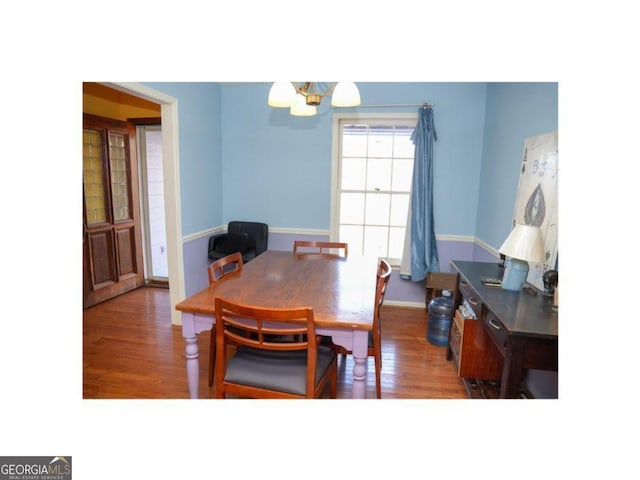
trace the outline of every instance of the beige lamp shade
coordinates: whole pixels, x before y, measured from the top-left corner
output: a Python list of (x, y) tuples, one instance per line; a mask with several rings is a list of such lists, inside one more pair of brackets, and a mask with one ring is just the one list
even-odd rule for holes
[(517, 224), (498, 251), (508, 257), (529, 262), (542, 263), (545, 259), (542, 233), (539, 227), (528, 225)]
[(332, 94), (331, 104), (335, 107), (351, 107), (360, 105), (361, 101), (359, 91), (354, 82), (338, 82)]
[(268, 98), (268, 105), (272, 107), (283, 108), (288, 108), (295, 105), (297, 92), (292, 83), (290, 82), (274, 82), (271, 87)]

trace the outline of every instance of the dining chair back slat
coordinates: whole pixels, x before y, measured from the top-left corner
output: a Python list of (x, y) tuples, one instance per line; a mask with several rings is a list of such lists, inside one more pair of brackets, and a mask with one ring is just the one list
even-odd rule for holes
[(321, 255), (342, 256), (346, 258), (348, 255), (348, 244), (343, 242), (306, 241), (296, 240), (294, 243), (293, 251), (295, 256), (302, 255)]
[(241, 253), (237, 252), (226, 256), (210, 264), (208, 268), (209, 285), (221, 280), (228, 275), (235, 272), (241, 272), (243, 265)]

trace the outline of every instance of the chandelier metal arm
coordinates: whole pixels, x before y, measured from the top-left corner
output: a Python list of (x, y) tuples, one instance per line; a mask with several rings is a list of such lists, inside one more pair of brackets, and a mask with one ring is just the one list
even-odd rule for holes
[(329, 82), (322, 83), (322, 86), (329, 85), (324, 92), (318, 92), (317, 88), (319, 84), (315, 82), (274, 82), (269, 90), (268, 105), (277, 108), (290, 108), (290, 113), (295, 116), (311, 116), (317, 114), (316, 107), (321, 104), (322, 98), (331, 96), (331, 107), (353, 107), (361, 105), (360, 94), (355, 83), (351, 82)]
[(306, 104), (316, 106), (320, 105), (321, 99), (331, 95), (336, 85), (336, 82), (332, 82), (327, 90), (323, 93), (316, 93), (316, 82), (306, 82), (300, 86), (297, 85), (296, 82), (291, 82), (297, 92), (305, 97)]

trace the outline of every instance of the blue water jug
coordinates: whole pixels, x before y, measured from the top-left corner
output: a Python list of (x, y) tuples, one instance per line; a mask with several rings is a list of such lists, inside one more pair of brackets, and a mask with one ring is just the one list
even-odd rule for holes
[(429, 302), (428, 309), (428, 318), (427, 339), (431, 344), (442, 347), (446, 347), (448, 343), (448, 336), (450, 324), (453, 313), (453, 301), (452, 292), (448, 290), (443, 290), (442, 296), (434, 298)]

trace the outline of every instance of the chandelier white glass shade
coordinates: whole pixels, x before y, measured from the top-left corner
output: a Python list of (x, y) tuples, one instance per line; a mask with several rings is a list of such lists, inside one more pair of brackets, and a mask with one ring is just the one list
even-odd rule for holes
[(316, 106), (312, 105), (308, 105), (304, 96), (300, 94), (296, 94), (295, 99), (295, 104), (290, 107), (290, 111), (291, 115), (298, 116), (313, 116), (317, 114), (317, 110)]
[(354, 82), (345, 82), (331, 83), (327, 90), (323, 92), (317, 91), (317, 84), (314, 82), (306, 82), (300, 85), (293, 82), (274, 82), (271, 87), (268, 99), (268, 105), (278, 108), (290, 108), (290, 114), (298, 116), (311, 116), (317, 113), (316, 107), (321, 104), (322, 98), (332, 96), (332, 106), (337, 107), (351, 107), (360, 105), (361, 101), (359, 91)]
[(294, 86), (291, 82), (276, 82), (272, 84), (269, 94), (268, 101), (269, 106), (280, 108), (289, 108), (295, 105), (297, 92)]
[(361, 103), (359, 91), (354, 82), (340, 82), (335, 85), (332, 97), (332, 106), (337, 107), (348, 107), (357, 106)]

